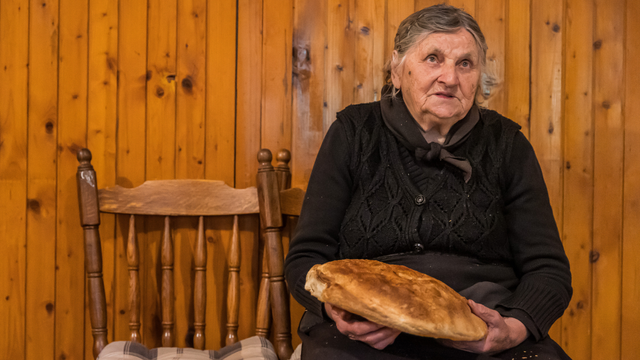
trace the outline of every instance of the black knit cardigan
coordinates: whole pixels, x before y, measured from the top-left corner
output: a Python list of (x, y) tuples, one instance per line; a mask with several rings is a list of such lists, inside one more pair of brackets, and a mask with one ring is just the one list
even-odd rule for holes
[[(518, 125), (493, 111), (480, 109), (480, 120), (466, 140), (451, 152), (469, 160), (473, 170), (471, 179), (466, 183), (460, 170), (444, 162), (424, 164), (417, 161), (383, 123), (379, 102), (348, 107), (340, 113), (326, 135), (313, 168), (297, 229), (286, 259), (285, 276), (294, 298), (319, 319), (322, 315), (322, 304), (304, 289), (306, 274), (313, 265), (343, 258), (361, 258), (370, 259), (393, 254), (437, 254), (467, 257), (482, 264), (478, 269), (507, 266), (512, 268), (516, 280), (509, 296), (501, 300), (495, 307), (502, 315), (518, 318), (537, 340), (544, 337), (555, 320), (561, 316), (568, 305), (572, 294), (569, 264), (559, 237), (540, 167), (530, 144), (520, 131)], [(455, 279), (440, 279), (457, 290)], [(471, 276), (483, 280), (483, 272)], [(465, 276), (463, 272), (451, 276)]]

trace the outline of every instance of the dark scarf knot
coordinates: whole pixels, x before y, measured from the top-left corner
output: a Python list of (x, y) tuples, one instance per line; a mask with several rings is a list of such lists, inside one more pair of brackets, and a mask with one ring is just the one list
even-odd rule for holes
[(466, 158), (453, 155), (451, 152), (456, 146), (464, 142), (468, 136), (472, 128), (476, 125), (479, 120), (479, 112), (475, 104), (465, 117), (453, 125), (446, 137), (444, 144), (436, 142), (428, 142), (423, 135), (420, 126), (412, 116), (406, 106), (402, 98), (402, 94), (400, 93), (395, 97), (386, 94), (381, 101), (382, 116), (385, 123), (390, 130), (400, 142), (412, 152), (418, 160), (429, 162), (442, 161), (450, 164), (461, 170), (464, 174), (464, 179), (466, 183), (470, 180), (472, 172), (472, 166)]

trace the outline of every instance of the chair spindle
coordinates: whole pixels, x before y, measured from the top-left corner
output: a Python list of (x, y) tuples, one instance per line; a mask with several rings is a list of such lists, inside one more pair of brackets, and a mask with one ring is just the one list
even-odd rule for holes
[(173, 347), (174, 304), (174, 276), (173, 272), (174, 258), (174, 254), (173, 245), (171, 237), (170, 218), (166, 215), (164, 223), (164, 234), (162, 242), (162, 253), (161, 257), (162, 269), (162, 327), (163, 331), (162, 340), (162, 346), (167, 347)]
[(102, 269), (101, 241), (98, 229), (100, 222), (97, 181), (95, 172), (91, 164), (92, 155), (88, 149), (82, 149), (77, 153), (77, 158), (80, 163), (76, 174), (77, 186), (80, 208), (80, 219), (84, 234), (85, 262), (88, 284), (91, 323), (93, 338), (93, 354), (95, 358), (108, 343), (107, 336), (107, 320), (106, 301)]
[(267, 257), (268, 253), (265, 247), (263, 245), (263, 251), (261, 272), (261, 276), (258, 299), (256, 317), (256, 335), (264, 337), (267, 337), (271, 323), (271, 308), (269, 294), (269, 282), (268, 259)]
[(237, 330), (238, 330), (240, 284), (239, 278), (240, 265), (240, 247), (239, 234), (238, 215), (235, 215), (233, 225), (231, 244), (229, 251), (228, 284), (227, 309), (227, 330), (226, 345), (230, 345), (236, 343), (238, 340)]
[(130, 214), (127, 250), (127, 255), (129, 278), (129, 302), (130, 320), (129, 324), (130, 334), (130, 341), (135, 342), (141, 342), (140, 327), (140, 293), (139, 270), (139, 249), (137, 239), (135, 235), (136, 233), (135, 216)]
[(203, 216), (199, 216), (198, 235), (196, 244), (195, 263), (194, 316), (194, 326), (195, 330), (194, 339), (194, 348), (203, 350), (205, 346), (205, 327), (206, 291), (206, 274), (207, 252), (204, 231), (204, 220)]

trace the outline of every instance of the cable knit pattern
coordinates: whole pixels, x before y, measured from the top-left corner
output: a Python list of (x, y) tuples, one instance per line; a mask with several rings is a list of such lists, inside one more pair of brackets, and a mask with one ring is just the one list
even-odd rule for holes
[[(469, 139), (453, 151), (454, 155), (464, 156), (471, 162), (474, 172), (470, 181), (465, 183), (462, 172), (450, 164), (442, 162), (438, 164), (440, 171), (432, 171), (428, 174), (408, 151), (378, 119), (374, 111), (365, 117), (352, 107), (340, 114), (353, 146), (353, 153), (360, 154), (362, 160), (351, 164), (356, 182), (355, 189), (340, 232), (340, 257), (345, 258), (373, 258), (388, 254), (424, 250), (476, 256), (485, 261), (508, 262), (512, 260), (505, 231), (501, 192), (502, 164), (507, 150), (519, 126), (494, 112), (486, 110), (482, 111), (483, 122), (477, 124), (483, 128), (475, 131)], [(446, 166), (451, 171), (441, 171)]]

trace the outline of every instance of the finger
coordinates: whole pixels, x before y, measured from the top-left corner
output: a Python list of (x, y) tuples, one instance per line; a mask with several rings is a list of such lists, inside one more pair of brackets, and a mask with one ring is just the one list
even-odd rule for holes
[(387, 346), (393, 343), (397, 337), (401, 333), (399, 330), (393, 329), (386, 327), (384, 327), (377, 330), (362, 336), (350, 336), (351, 339), (364, 342), (373, 347), (379, 350), (383, 349)]
[(325, 303), (325, 309), (330, 318), (336, 321), (339, 319), (343, 321), (350, 321), (352, 317), (351, 313), (341, 308), (336, 306), (329, 303)]
[(371, 333), (383, 328), (383, 326), (369, 321), (356, 321), (350, 322), (340, 321), (336, 321), (336, 325), (339, 331), (344, 334), (348, 335), (359, 336), (363, 336)]
[(481, 304), (477, 303), (472, 300), (467, 301), (473, 313), (479, 317), (489, 325), (495, 325), (502, 320), (502, 316), (498, 312), (487, 307)]

